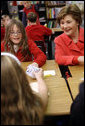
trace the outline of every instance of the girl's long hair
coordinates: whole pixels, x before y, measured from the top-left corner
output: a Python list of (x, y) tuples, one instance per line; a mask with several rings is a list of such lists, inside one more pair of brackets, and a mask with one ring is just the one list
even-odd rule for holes
[(28, 38), (26, 34), (26, 32), (24, 26), (20, 20), (12, 19), (8, 25), (6, 26), (5, 39), (5, 50), (6, 52), (8, 47), (7, 46), (11, 47), (10, 48), (10, 50), (9, 51), (14, 54), (14, 48), (13, 47), (14, 43), (10, 40), (10, 36), (11, 28), (12, 30), (15, 24), (18, 28), (19, 28), (22, 35), (22, 38), (19, 44), (19, 47), (22, 47), (22, 53), (24, 56), (24, 53), (26, 58), (26, 53), (30, 55), (29, 46), (28, 48), (28, 44), (27, 41), (28, 43)]
[(43, 105), (40, 98), (35, 94), (33, 93), (31, 88), (30, 87), (27, 77), (24, 71), (19, 64), (17, 64), (15, 60), (7, 56), (1, 56), (1, 125), (36, 125), (41, 124), (43, 120), (43, 108), (42, 110)]

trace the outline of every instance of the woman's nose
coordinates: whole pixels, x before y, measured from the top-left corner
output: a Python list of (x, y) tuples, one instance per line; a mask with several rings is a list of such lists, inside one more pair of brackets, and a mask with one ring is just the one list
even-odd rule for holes
[(66, 23), (62, 26), (65, 28), (67, 28), (68, 27)]

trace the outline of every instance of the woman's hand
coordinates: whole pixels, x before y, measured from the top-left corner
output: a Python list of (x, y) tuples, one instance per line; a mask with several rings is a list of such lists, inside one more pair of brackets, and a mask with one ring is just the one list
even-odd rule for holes
[(84, 64), (84, 56), (79, 56), (78, 59), (79, 64)]

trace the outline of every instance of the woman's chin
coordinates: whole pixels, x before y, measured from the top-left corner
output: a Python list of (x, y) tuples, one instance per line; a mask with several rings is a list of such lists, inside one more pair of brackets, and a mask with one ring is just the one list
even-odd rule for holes
[(67, 36), (71, 36), (71, 33), (69, 32), (64, 32)]

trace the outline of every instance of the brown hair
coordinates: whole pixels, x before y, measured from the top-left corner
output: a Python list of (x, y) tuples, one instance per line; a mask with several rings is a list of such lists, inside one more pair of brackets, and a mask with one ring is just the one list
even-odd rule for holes
[(26, 75), (24, 71), (18, 63), (13, 59), (8, 56), (1, 56), (1, 125), (33, 125), (40, 124), (42, 123), (43, 115), (42, 103), (39, 97), (33, 93), (29, 85), (29, 83)]
[(30, 12), (29, 14), (28, 12), (27, 18), (29, 21), (35, 23), (37, 19), (37, 17), (36, 13), (32, 12)]
[(14, 53), (14, 49), (13, 46), (15, 44), (11, 41), (9, 36), (10, 36), (11, 29), (12, 29), (15, 24), (20, 30), (22, 35), (22, 39), (20, 43), (19, 42), (19, 46), (22, 46), (22, 52), (24, 55), (24, 51), (28, 52), (26, 53), (30, 55), (30, 53), (27, 42), (28, 40), (28, 38), (27, 38), (24, 26), (20, 20), (12, 19), (8, 25), (7, 24), (5, 35), (5, 43), (6, 41), (5, 46), (5, 51), (7, 51), (7, 45), (10, 45), (10, 52), (13, 53)]
[(57, 17), (57, 21), (60, 25), (60, 20), (64, 18), (66, 15), (71, 14), (74, 20), (75, 20), (79, 23), (79, 27), (81, 25), (82, 21), (81, 12), (79, 8), (76, 4), (70, 4), (70, 5), (63, 7), (60, 11)]
[(10, 17), (8, 18), (12, 19), (12, 16), (10, 15), (5, 14), (7, 15), (2, 15), (1, 18), (4, 19), (7, 17)]

